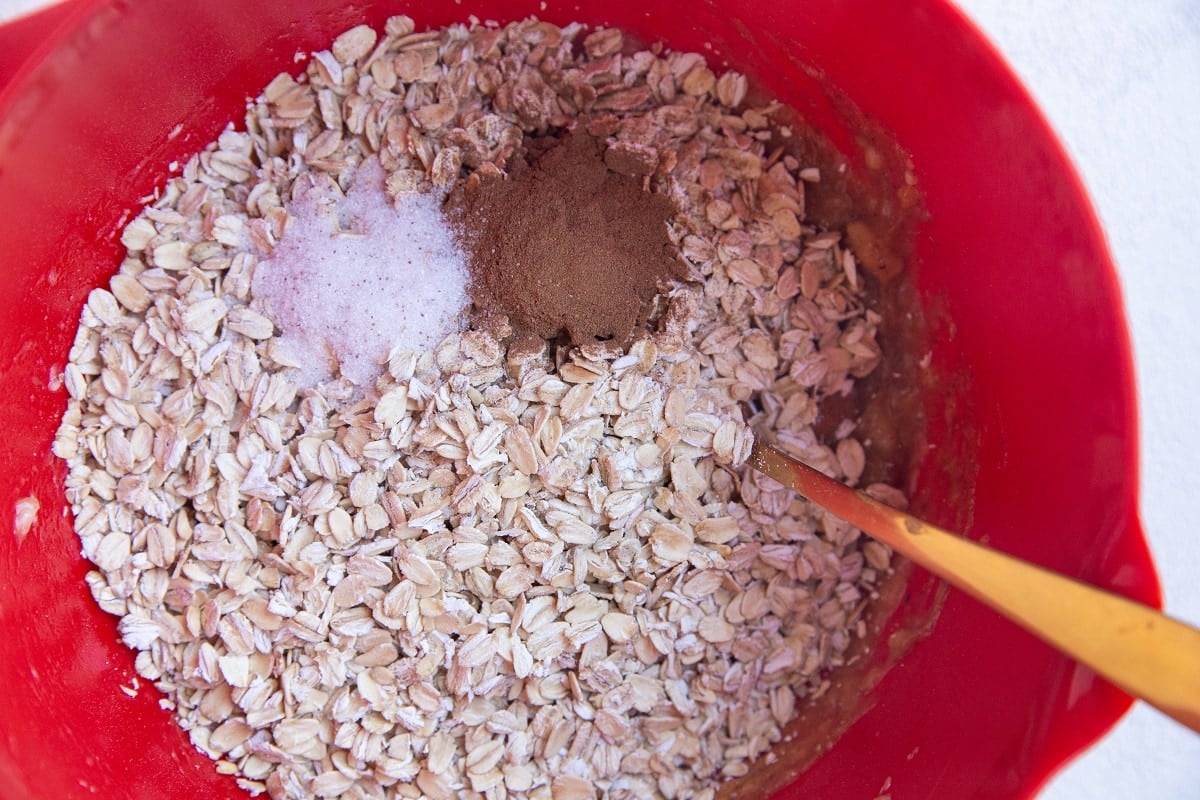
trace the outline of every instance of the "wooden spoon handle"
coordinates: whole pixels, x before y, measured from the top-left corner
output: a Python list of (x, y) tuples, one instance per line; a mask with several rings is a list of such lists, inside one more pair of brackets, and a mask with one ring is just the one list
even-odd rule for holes
[(885, 505), (826, 476), (768, 444), (756, 443), (749, 462), (754, 468), (847, 521), (1089, 667), (1132, 696), (1138, 697), (1195, 731), (1200, 732), (1200, 631), (1139, 603), (1090, 586), (968, 540)]

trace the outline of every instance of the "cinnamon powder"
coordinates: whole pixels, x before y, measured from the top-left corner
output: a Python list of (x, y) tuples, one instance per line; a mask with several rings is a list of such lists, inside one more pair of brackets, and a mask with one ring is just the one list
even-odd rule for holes
[(527, 141), (524, 157), (511, 162), (508, 176), (472, 177), (458, 186), (447, 199), (446, 213), (460, 234), (471, 270), (470, 294), (479, 311), (505, 313), (516, 328), (550, 340), (565, 333), (576, 344), (607, 340), (627, 343), (650, 316), (660, 282), (687, 274), (669, 238), (666, 222), (677, 211), (669, 197), (643, 189), (643, 179), (618, 173), (606, 167), (599, 141), (581, 130), (571, 133)]

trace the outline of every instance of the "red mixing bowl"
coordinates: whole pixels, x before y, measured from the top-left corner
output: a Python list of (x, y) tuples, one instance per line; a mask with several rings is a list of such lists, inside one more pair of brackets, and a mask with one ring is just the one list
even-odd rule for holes
[[(231, 798), (245, 795), (198, 753), (145, 686), (132, 698), (133, 657), (115, 638), (115, 621), (95, 607), (82, 579), (87, 569), (62, 498), (63, 467), (49, 453), (66, 395), (51, 379), (64, 363), (88, 289), (105, 282), (120, 260), (117, 231), (169, 170), (209, 141), (278, 70), (296, 70), (293, 53), (323, 48), (335, 34), (364, 20), (376, 25), (401, 9), (427, 27), (477, 17), (510, 20), (536, 13), (551, 21), (613, 24), (675, 48), (698, 50), (746, 71), (852, 151), (857, 146), (846, 97), (909, 152), (930, 214), (919, 229), (913, 262), (923, 304), (949, 322), (933, 326), (932, 370), (955, 376), (940, 397), (930, 397), (931, 468), (921, 470), (913, 493), (918, 507), (934, 521), (962, 521), (966, 534), (1034, 562), (1158, 606), (1160, 590), (1136, 516), (1136, 414), (1129, 343), (1114, 269), (1094, 214), (1075, 173), (1041, 115), (986, 40), (953, 8), (940, 0), (704, 0), (690, 5), (634, 0), (433, 0), (417, 5), (371, 0), (77, 0), (50, 15), (0, 31), (0, 151), (0, 276), (6, 299), (0, 326), (0, 743), (0, 798)], [(950, 593), (934, 629), (883, 678), (864, 717), (779, 797), (794, 798), (1021, 798), (1031, 796), (1057, 768), (1108, 729), (1129, 706), (1129, 698), (962, 594)], [(948, 501), (955, 473), (933, 465), (941, 452), (957, 457), (969, 504)], [(41, 503), (33, 529), (18, 536), (12, 508), (25, 496)]]

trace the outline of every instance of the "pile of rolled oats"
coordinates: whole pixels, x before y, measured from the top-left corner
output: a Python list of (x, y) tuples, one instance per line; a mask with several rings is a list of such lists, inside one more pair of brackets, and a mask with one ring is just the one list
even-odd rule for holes
[[(360, 26), (314, 56), (300, 81), (280, 75), (248, 111), (245, 132), (229, 130), (185, 167), (123, 232), (128, 255), (109, 287), (90, 294), (64, 379), (71, 399), (54, 450), (71, 465), (67, 489), (96, 601), (120, 619), (119, 631), (195, 743), (245, 788), (277, 797), (712, 798), (721, 779), (743, 775), (782, 735), (799, 702), (823, 691), (863, 626), (861, 615), (889, 562), (889, 551), (744, 466), (755, 429), (767, 429), (786, 448), (848, 483), (858, 483), (866, 458), (852, 419), (838, 428), (835, 448), (821, 443), (811, 428), (821, 396), (846, 390), (878, 363), (877, 316), (865, 307), (854, 258), (837, 236), (804, 223), (804, 183), (820, 176), (781, 152), (766, 152), (778, 106), (745, 107), (746, 80), (733, 72), (716, 77), (699, 55), (627, 49), (619, 31), (526, 22), (415, 32), (411, 19), (395, 17), (382, 38)], [(501, 168), (524, 138), (578, 121), (606, 139), (613, 164), (644, 175), (679, 204), (670, 232), (695, 277), (664, 294), (655, 329), (629, 347), (511, 344), (492, 325), (452, 335), (431, 353), (393, 352), (374, 391), (364, 398), (344, 380), (297, 393), (267, 308), (250, 294), (253, 271), (284, 233), (290, 189), (298, 176), (324, 175), (344, 188), (365, 158), (379, 158), (393, 192), (420, 190)], [(867, 490), (898, 503), (897, 491), (876, 485)]]

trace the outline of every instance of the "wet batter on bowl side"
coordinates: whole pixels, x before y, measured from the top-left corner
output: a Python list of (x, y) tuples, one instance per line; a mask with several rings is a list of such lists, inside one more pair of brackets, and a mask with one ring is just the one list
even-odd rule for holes
[[(756, 430), (812, 464), (892, 504), (904, 504), (895, 469), (873, 465), (874, 447), (854, 404), (833, 413), (880, 364), (877, 272), (894, 267), (876, 229), (849, 218), (826, 230), (811, 223), (805, 205), (828, 175), (779, 103), (748, 101), (745, 76), (714, 73), (700, 55), (634, 47), (618, 30), (524, 22), (416, 32), (412, 19), (393, 17), (382, 34), (358, 26), (312, 57), (300, 78), (280, 75), (248, 110), (243, 131), (230, 129), (183, 168), (121, 236), (129, 253), (108, 288), (91, 292), (64, 377), (71, 398), (54, 449), (71, 466), (66, 488), (95, 596), (195, 744), (249, 791), (278, 797), (709, 798), (773, 756), (799, 711), (826, 693), (869, 636), (867, 618), (892, 565), (889, 551), (744, 466)], [(846, 238), (867, 252), (863, 270)]]

